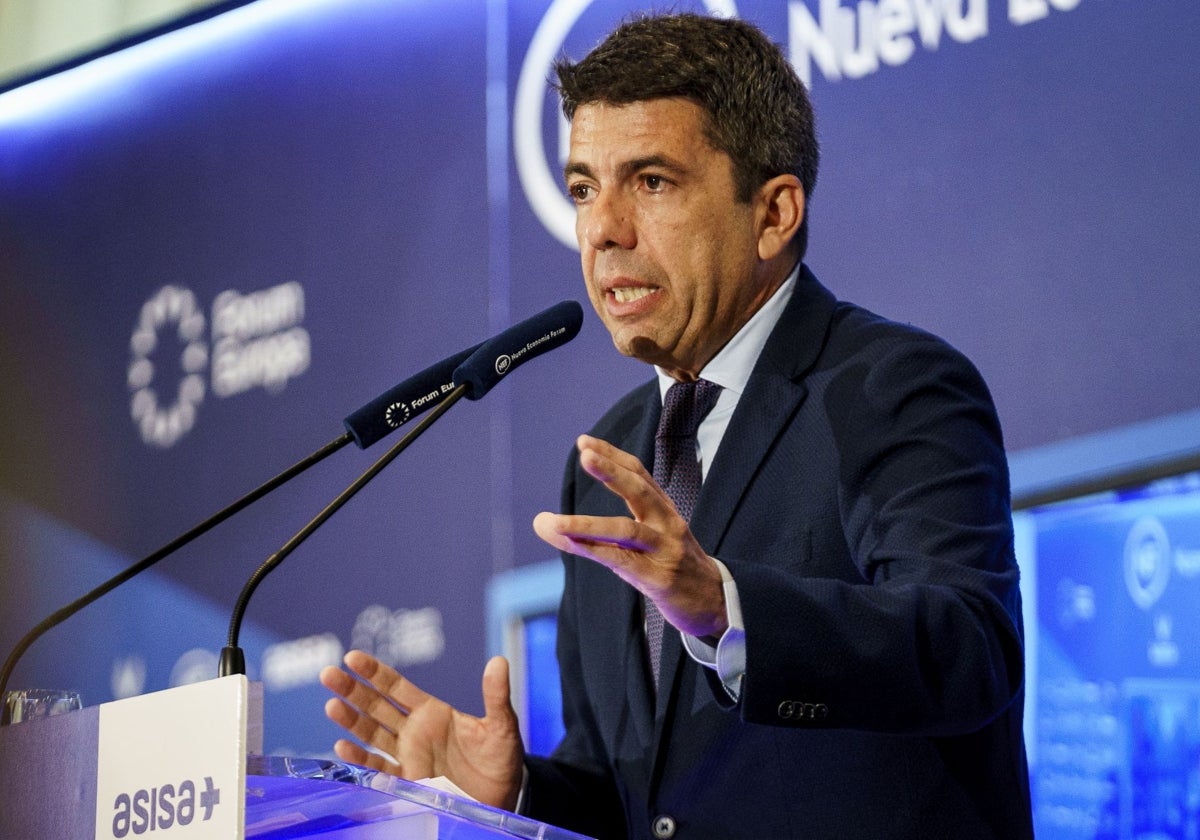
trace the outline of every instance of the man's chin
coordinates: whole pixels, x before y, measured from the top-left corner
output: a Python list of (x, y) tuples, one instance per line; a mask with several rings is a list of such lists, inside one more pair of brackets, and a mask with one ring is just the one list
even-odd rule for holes
[(661, 349), (656, 342), (649, 338), (641, 335), (618, 334), (613, 334), (612, 339), (615, 347), (622, 355), (651, 363), (660, 355)]
[(678, 370), (683, 367), (670, 351), (652, 338), (640, 335), (629, 337), (613, 338), (615, 348), (623, 355), (651, 365), (655, 365), (670, 371)]

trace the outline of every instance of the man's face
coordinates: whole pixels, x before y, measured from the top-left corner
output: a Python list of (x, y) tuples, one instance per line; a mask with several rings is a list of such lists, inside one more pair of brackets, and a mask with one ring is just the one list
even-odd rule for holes
[(760, 202), (737, 203), (732, 160), (712, 147), (704, 136), (705, 114), (691, 101), (671, 97), (617, 106), (600, 103), (579, 106), (573, 118), (566, 176), (568, 190), (577, 207), (576, 230), (589, 297), (620, 353), (662, 366), (678, 378), (693, 379), (775, 289), (759, 271), (758, 231), (762, 217)]

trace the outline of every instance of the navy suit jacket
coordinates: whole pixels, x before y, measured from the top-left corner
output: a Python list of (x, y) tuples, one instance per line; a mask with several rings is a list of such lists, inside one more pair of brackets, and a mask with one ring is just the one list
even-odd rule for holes
[[(739, 701), (733, 703), (710, 671), (688, 658), (675, 632), (667, 632), (660, 691), (655, 697), (648, 677), (637, 592), (601, 565), (568, 555), (558, 634), (566, 736), (550, 759), (528, 758), (527, 814), (599, 837), (1017, 839), (1033, 837), (1022, 730), (1023, 650), (1017, 565), (1014, 560), (1006, 460), (994, 407), (982, 378), (963, 356), (936, 337), (837, 300), (804, 268), (791, 301), (765, 345), (709, 470), (690, 525), (701, 546), (728, 566), (737, 584), (745, 620), (747, 664)], [(622, 399), (591, 432), (651, 463), (661, 398), (653, 380)], [(582, 471), (574, 454), (567, 465), (563, 511), (612, 516), (629, 515), (622, 501)]]

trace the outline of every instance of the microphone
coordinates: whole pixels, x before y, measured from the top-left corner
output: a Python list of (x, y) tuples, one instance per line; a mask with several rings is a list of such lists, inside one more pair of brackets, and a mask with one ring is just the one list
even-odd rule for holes
[(569, 300), (560, 303), (513, 326), (478, 346), (453, 372), (453, 383), (468, 385), (467, 398), (478, 401), (506, 375), (518, 366), (572, 340), (579, 332), (582, 322), (582, 307), (578, 302)]
[(345, 418), (344, 426), (359, 448), (364, 449), (423, 412), (442, 402), (454, 388), (454, 371), (481, 346), (482, 342), (441, 360), (389, 389)]
[[(239, 645), (240, 627), (251, 596), (263, 579), (325, 522), (464, 396), (476, 401), (489, 391), (506, 374), (520, 364), (568, 342), (578, 334), (582, 320), (582, 307), (576, 301), (564, 301), (514, 326), (460, 355), (468, 356), (453, 372), (452, 386), (448, 392), (429, 393), (432, 410), (407, 432), (389, 450), (278, 550), (259, 566), (247, 581), (238, 597), (231, 618), (226, 646), (220, 651), (219, 677), (245, 673), (245, 656)], [(427, 384), (441, 379), (444, 366), (456, 358), (451, 357), (430, 367), (393, 389), (397, 394), (410, 383)]]
[(582, 323), (582, 308), (577, 301), (563, 301), (489, 339), (441, 360), (386, 391), (345, 418), (344, 426), (357, 445), (364, 449), (447, 398), (457, 384), (470, 383), (467, 399), (478, 400), (512, 369), (526, 361), (565, 344), (578, 334)]

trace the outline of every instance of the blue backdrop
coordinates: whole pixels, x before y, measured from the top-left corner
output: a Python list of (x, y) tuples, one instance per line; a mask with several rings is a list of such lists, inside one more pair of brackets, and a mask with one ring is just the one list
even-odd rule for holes
[[(564, 298), (585, 298), (560, 179), (563, 127), (545, 76), (560, 51), (578, 58), (639, 3), (614, 0), (262, 0), (0, 95), (0, 648), (6, 650), (37, 620), (340, 434), (343, 416), (408, 374)], [(813, 91), (824, 158), (812, 210), (810, 266), (839, 295), (942, 334), (975, 359), (994, 391), (1011, 452), (1020, 454), (1198, 409), (1195, 268), (1199, 264), (1200, 112), (1193, 45), (1200, 39), (1200, 10), (1189, 0), (860, 0), (714, 0), (676, 5), (751, 18), (784, 46)], [(449, 701), (478, 712), (486, 588), (496, 576), (552, 558), (528, 526), (536, 511), (556, 508), (563, 462), (575, 436), (649, 372), (617, 354), (590, 311), (578, 340), (523, 369), (479, 403), (461, 403), (267, 579), (250, 604), (243, 641), (253, 674), (266, 684), (267, 751), (322, 755), (337, 734), (324, 722), (315, 671), (351, 646), (370, 648)], [(39, 641), (16, 669), (16, 684), (80, 686), (89, 705), (212, 673), (235, 596), (250, 572), (381, 454), (345, 450)], [(1182, 667), (1200, 677), (1190, 638)]]

